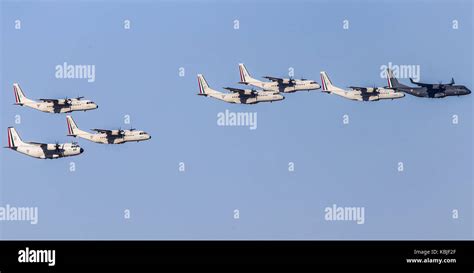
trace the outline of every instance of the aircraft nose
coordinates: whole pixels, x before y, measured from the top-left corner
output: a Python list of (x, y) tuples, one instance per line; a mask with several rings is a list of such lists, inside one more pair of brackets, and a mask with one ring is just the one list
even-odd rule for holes
[(80, 153), (83, 153), (84, 151), (84, 149), (82, 148), (80, 148)]

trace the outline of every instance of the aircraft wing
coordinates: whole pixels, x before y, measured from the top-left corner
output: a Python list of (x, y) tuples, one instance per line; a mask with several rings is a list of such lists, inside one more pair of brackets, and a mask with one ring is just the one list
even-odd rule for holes
[(365, 88), (365, 90), (368, 88), (364, 87), (352, 86), (349, 86), (350, 89), (357, 90), (364, 90)]
[(224, 89), (229, 90), (229, 91), (238, 93), (242, 95), (254, 95), (258, 92), (254, 90), (248, 90), (236, 88), (228, 87), (224, 87)]
[(112, 130), (102, 129), (91, 129), (91, 130), (96, 132), (101, 133), (111, 134), (112, 132)]
[(40, 101), (47, 102), (51, 102), (56, 104), (60, 102), (59, 101), (58, 99), (39, 99)]
[(410, 82), (421, 87), (432, 87), (436, 84), (431, 84), (416, 82), (411, 78), (410, 77)]
[(43, 147), (48, 145), (44, 143), (32, 142), (28, 142), (28, 144), (39, 146)]
[(285, 80), (282, 78), (267, 76), (262, 77), (269, 80), (270, 80), (274, 82), (282, 82)]
[(349, 86), (350, 89), (359, 91), (364, 92), (368, 92), (369, 90), (369, 88), (365, 87), (353, 86)]
[(377, 91), (377, 88), (371, 87), (363, 87), (353, 86), (349, 86), (349, 88), (353, 90), (360, 91), (363, 93), (369, 93)]

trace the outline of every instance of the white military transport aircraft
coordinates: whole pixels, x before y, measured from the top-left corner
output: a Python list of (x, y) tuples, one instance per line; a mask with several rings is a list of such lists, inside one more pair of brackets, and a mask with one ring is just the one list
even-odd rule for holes
[(44, 159), (53, 159), (77, 155), (82, 154), (84, 150), (76, 143), (66, 143), (58, 144), (60, 143), (50, 144), (31, 142), (23, 142), (20, 137), (16, 130), (12, 127), (8, 127), (8, 147), (4, 147), (35, 158)]
[(359, 101), (377, 101), (381, 99), (395, 99), (402, 98), (406, 95), (401, 92), (397, 92), (392, 89), (390, 89), (379, 87), (359, 87), (349, 86), (350, 90), (345, 90), (340, 88), (333, 85), (326, 72), (321, 71), (322, 92), (338, 95), (347, 99)]
[(270, 90), (279, 92), (284, 93), (292, 93), (298, 91), (307, 91), (319, 89), (321, 86), (316, 82), (312, 80), (302, 79), (282, 78), (267, 76), (262, 77), (272, 81), (268, 82), (261, 81), (251, 77), (250, 74), (243, 63), (239, 63), (240, 79), (239, 83), (253, 86), (266, 90)]
[(229, 103), (244, 104), (255, 104), (261, 102), (270, 102), (283, 100), (284, 96), (275, 91), (260, 91), (248, 89), (242, 89), (227, 87), (223, 88), (230, 91), (233, 93), (223, 93), (210, 88), (205, 79), (203, 75), (199, 74), (198, 75), (199, 92), (198, 95), (205, 96), (209, 96)]
[(68, 113), (74, 111), (84, 111), (97, 109), (98, 105), (93, 102), (89, 100), (83, 100), (83, 97), (72, 98), (56, 99), (39, 99), (39, 101), (35, 101), (26, 97), (20, 87), (18, 83), (13, 84), (15, 98), (16, 102), (15, 105), (26, 106), (43, 112), (52, 113)]
[(90, 129), (97, 133), (89, 133), (79, 129), (72, 117), (68, 115), (67, 117), (68, 132), (68, 136), (78, 137), (94, 142), (104, 144), (122, 144), (126, 142), (135, 142), (143, 141), (151, 139), (151, 136), (146, 132), (134, 129), (127, 130), (117, 129), (119, 130), (96, 129)]

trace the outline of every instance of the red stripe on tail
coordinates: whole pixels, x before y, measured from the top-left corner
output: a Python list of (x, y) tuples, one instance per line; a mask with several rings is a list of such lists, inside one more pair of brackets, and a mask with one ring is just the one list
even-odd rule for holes
[(198, 83), (200, 94), (204, 94), (201, 82), (200, 78), (198, 76)]
[(16, 86), (14, 86), (14, 91), (16, 102), (17, 103), (21, 102), (19, 100), (19, 98), (18, 91)]
[(70, 122), (68, 118), (67, 119), (68, 131), (71, 136), (72, 134), (72, 132)]
[(323, 91), (327, 91), (326, 85), (324, 79), (323, 80), (323, 76), (321, 73), (320, 78), (321, 76), (321, 82), (323, 86)]
[(11, 148), (12, 148), (11, 139), (11, 135), (10, 128), (6, 129), (8, 130), (7, 134), (8, 132), (8, 147)]

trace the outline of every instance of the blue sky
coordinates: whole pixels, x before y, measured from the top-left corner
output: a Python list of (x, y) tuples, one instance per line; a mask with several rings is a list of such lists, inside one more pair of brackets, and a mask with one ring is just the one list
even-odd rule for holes
[[(6, 146), (6, 127), (14, 125), (24, 140), (44, 142), (68, 141), (65, 115), (43, 113), (13, 105), (12, 82), (18, 82), (30, 98), (86, 96), (99, 104), (99, 110), (72, 114), (80, 128), (124, 128), (123, 115), (130, 115), (132, 126), (149, 132), (153, 137), (150, 141), (112, 146), (77, 140), (86, 151), (81, 156), (56, 160), (36, 160), (5, 149), (1, 149), (0, 205), (35, 206), (39, 207), (39, 224), (33, 225), (22, 222), (0, 222), (0, 238), (6, 239), (473, 239), (472, 134), (472, 95), (435, 100), (407, 96), (400, 100), (359, 103), (316, 91), (290, 94), (282, 102), (252, 105), (234, 105), (194, 95), (198, 92), (196, 74), (203, 73), (211, 87), (238, 86), (239, 77), (237, 64), (243, 61), (256, 79), (264, 75), (287, 76), (289, 67), (294, 67), (295, 76), (319, 80), (319, 71), (326, 70), (336, 86), (346, 87), (350, 85), (382, 86), (387, 83), (380, 75), (380, 66), (389, 64), (420, 65), (422, 82), (450, 81), (451, 77), (472, 89), (473, 8), (469, 1), (101, 1), (1, 1), (1, 78), (2, 144)], [(216, 126), (216, 114), (227, 110), (235, 112), (258, 112), (258, 129)], [(365, 223), (324, 221), (324, 208), (334, 205), (365, 207)], [(55, 66), (63, 63), (96, 65), (96, 79), (93, 84), (81, 79), (55, 79)], [(123, 30), (124, 19), (131, 20), (131, 30)], [(124, 220), (124, 209), (131, 209), (131, 219)], [(397, 164), (404, 161), (405, 172), (397, 172)], [(179, 161), (186, 164), (186, 172), (178, 172)], [(76, 162), (76, 172), (69, 172), (69, 162)], [(295, 162), (295, 172), (288, 172), (288, 162)], [(351, 118), (347, 126), (341, 122), (345, 113)], [(21, 31), (13, 28), (16, 19), (21, 20)], [(14, 115), (21, 115), (22, 124), (14, 124)], [(458, 20), (460, 29), (452, 30), (452, 20)], [(458, 115), (460, 124), (452, 125), (452, 115)], [(459, 219), (452, 219), (452, 209), (459, 210)], [(240, 220), (233, 219), (234, 209), (240, 210)], [(178, 77), (179, 67), (185, 67), (185, 77)], [(349, 20), (349, 30), (342, 29), (344, 19)], [(234, 30), (234, 20), (239, 20), (240, 29)]]

